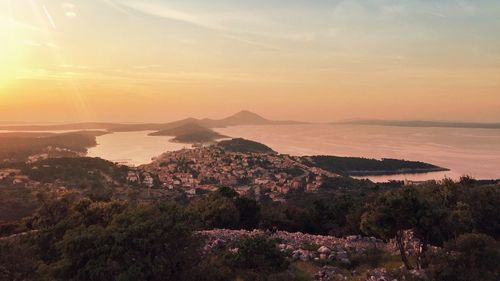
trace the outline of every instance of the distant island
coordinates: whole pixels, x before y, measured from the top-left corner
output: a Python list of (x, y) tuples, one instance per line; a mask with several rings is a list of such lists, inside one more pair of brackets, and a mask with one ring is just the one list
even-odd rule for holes
[(312, 165), (317, 166), (325, 170), (347, 176), (359, 176), (382, 175), (409, 174), (423, 173), (445, 171), (449, 171), (449, 169), (441, 167), (431, 164), (418, 161), (411, 161), (395, 159), (389, 159), (385, 158), (380, 160), (356, 157), (321, 156), (320, 156), (309, 156), (304, 159)]
[(361, 125), (380, 126), (410, 127), (431, 127), (454, 128), (459, 128), (482, 129), (500, 129), (500, 123), (485, 123), (463, 122), (432, 121), (425, 121), (419, 120), (409, 121), (387, 120), (355, 120), (351, 121), (346, 121), (330, 123), (335, 125), (338, 124)]
[(241, 138), (235, 138), (235, 139), (220, 141), (216, 146), (222, 147), (225, 151), (229, 152), (250, 153), (268, 153), (275, 154), (275, 151), (269, 147), (263, 144), (254, 141), (248, 140)]
[(215, 119), (203, 118), (205, 119), (188, 118), (168, 123), (156, 124), (134, 124), (124, 125), (110, 129), (110, 131), (119, 132), (149, 130), (161, 131), (164, 130), (174, 129), (186, 124), (196, 124), (208, 128), (221, 128), (231, 126), (256, 125), (280, 125), (303, 124), (303, 122), (293, 121), (276, 121), (267, 119), (255, 113), (245, 110), (241, 111), (228, 117), (221, 119)]
[(208, 143), (215, 142), (217, 139), (226, 138), (226, 136), (220, 134), (208, 128), (202, 126), (196, 123), (188, 123), (178, 127), (170, 129), (166, 129), (155, 132), (148, 135), (153, 136), (176, 136), (172, 140), (173, 142), (188, 143)]
[(155, 131), (160, 131), (172, 129), (188, 124), (196, 124), (208, 128), (220, 128), (230, 126), (255, 125), (280, 125), (303, 124), (305, 122), (291, 121), (277, 121), (267, 119), (255, 113), (245, 110), (241, 111), (223, 119), (214, 119), (206, 118), (202, 119), (188, 118), (176, 121), (165, 123), (136, 123), (132, 124), (118, 123), (102, 123), (94, 122), (84, 123), (62, 124), (38, 125), (26, 125), (0, 126), (0, 130), (15, 131), (42, 131), (65, 130), (93, 130), (97, 129), (102, 130), (107, 130), (111, 132)]

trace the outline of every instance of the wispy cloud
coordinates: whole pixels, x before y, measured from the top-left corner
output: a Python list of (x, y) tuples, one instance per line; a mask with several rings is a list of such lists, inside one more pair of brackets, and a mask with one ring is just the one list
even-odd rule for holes
[(163, 4), (160, 4), (153, 2), (131, 1), (127, 1), (120, 4), (123, 6), (134, 9), (143, 13), (172, 20), (174, 20), (194, 25), (205, 28), (217, 30), (228, 30), (228, 28), (207, 15), (197, 15), (177, 10), (169, 7)]
[(45, 5), (43, 5), (42, 8), (49, 22), (53, 29), (54, 28), (55, 30), (56, 26), (54, 20), (50, 13)]
[(60, 48), (57, 44), (50, 42), (40, 42), (32, 40), (26, 40), (22, 42), (25, 45), (33, 47), (43, 47), (55, 49), (59, 49)]
[(149, 15), (180, 22), (222, 33), (224, 37), (252, 45), (276, 49), (277, 47), (265, 41), (269, 39), (303, 42), (309, 42), (316, 39), (316, 33), (299, 31), (295, 32), (290, 30), (278, 32), (271, 32), (269, 27), (267, 32), (265, 26), (274, 27), (273, 20), (268, 17), (256, 15), (255, 13), (246, 13), (239, 10), (232, 12), (210, 12), (212, 13), (192, 11), (188, 9), (184, 10), (171, 7), (164, 2), (125, 1), (119, 3), (124, 7)]

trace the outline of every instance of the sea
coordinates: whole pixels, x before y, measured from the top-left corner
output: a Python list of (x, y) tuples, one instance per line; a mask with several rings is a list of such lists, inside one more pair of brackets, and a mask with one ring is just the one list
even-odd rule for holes
[[(279, 153), (301, 156), (310, 155), (328, 155), (362, 157), (379, 159), (388, 158), (422, 161), (450, 169), (451, 171), (416, 174), (382, 175), (362, 177), (378, 182), (385, 182), (391, 180), (409, 180), (413, 181), (438, 180), (445, 178), (457, 179), (466, 175), (479, 179), (500, 179), (500, 130), (493, 129), (398, 127), (355, 125), (305, 124), (301, 125), (237, 126), (214, 129), (218, 132), (229, 137), (250, 139), (267, 145)], [(172, 137), (148, 136), (151, 131), (140, 131), (138, 132), (118, 132), (97, 137), (98, 145), (89, 149), (88, 156), (101, 158), (133, 166), (150, 163), (154, 157), (166, 152), (192, 147), (191, 145), (171, 142)]]

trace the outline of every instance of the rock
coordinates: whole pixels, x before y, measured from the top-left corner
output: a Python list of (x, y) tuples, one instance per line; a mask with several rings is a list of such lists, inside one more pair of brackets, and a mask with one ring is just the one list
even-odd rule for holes
[(301, 249), (299, 250), (298, 251), (300, 260), (305, 261), (309, 261), (311, 258), (311, 254), (310, 252), (306, 250)]
[(347, 265), (350, 264), (350, 260), (347, 258), (343, 258), (339, 260), (341, 261), (340, 262)]
[(320, 281), (342, 280), (343, 280), (343, 278), (339, 279), (338, 275), (339, 269), (335, 267), (331, 266), (324, 266), (314, 275), (314, 279)]
[(387, 269), (383, 268), (377, 268), (368, 272), (367, 275), (369, 276), (368, 281), (387, 281), (391, 280), (388, 276), (388, 274)]
[(350, 235), (352, 236), (347, 236), (346, 239), (348, 242), (354, 242), (359, 240), (361, 238), (357, 235)]
[(338, 251), (336, 254), (336, 258), (340, 260), (343, 259), (348, 258), (348, 256), (347, 252), (342, 250), (343, 251)]
[(328, 255), (332, 252), (331, 251), (328, 247), (324, 246), (321, 246), (317, 251), (319, 252), (317, 253)]

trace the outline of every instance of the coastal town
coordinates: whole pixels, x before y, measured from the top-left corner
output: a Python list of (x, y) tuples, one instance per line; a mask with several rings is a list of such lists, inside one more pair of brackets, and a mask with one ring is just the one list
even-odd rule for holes
[(338, 175), (316, 167), (310, 167), (303, 163), (299, 157), (270, 153), (251, 153), (229, 152), (218, 146), (211, 146), (170, 152), (160, 155), (151, 164), (140, 166), (129, 171), (127, 179), (131, 183), (140, 182), (150, 188), (183, 189), (189, 194), (195, 195), (197, 191), (215, 191), (220, 185), (234, 188), (238, 193), (243, 194), (252, 189), (257, 195), (266, 190), (271, 193), (271, 198), (275, 199), (293, 189), (302, 189), (309, 192), (317, 190), (322, 184), (326, 178), (338, 177)]

